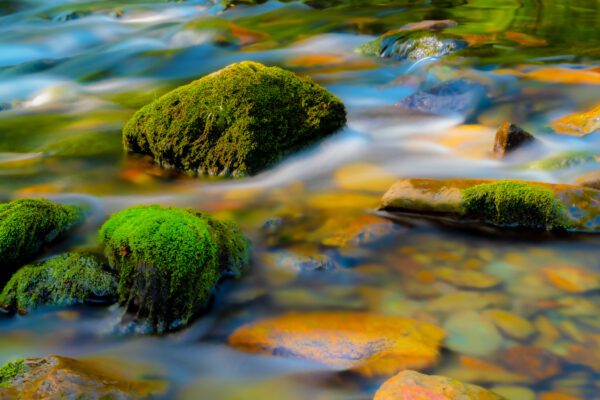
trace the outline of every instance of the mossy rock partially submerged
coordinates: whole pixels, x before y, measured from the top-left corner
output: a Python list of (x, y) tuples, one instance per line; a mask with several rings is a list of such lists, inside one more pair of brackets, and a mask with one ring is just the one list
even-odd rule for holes
[(0, 260), (2, 260), (2, 267), (0, 275), (7, 277), (20, 265), (31, 259), (41, 250), (43, 246), (53, 241), (80, 222), (84, 215), (80, 208), (73, 206), (56, 204), (44, 199), (22, 199), (0, 204)]
[(128, 363), (115, 363), (116, 360), (95, 359), (91, 360), (80, 360), (58, 356), (47, 356), (49, 357), (22, 359), (9, 362), (0, 368), (0, 398), (5, 399), (118, 399), (122, 400), (154, 398), (158, 395), (164, 394), (166, 387), (165, 382), (155, 379), (145, 379), (139, 378), (139, 367)]
[(582, 231), (591, 232), (600, 231), (600, 191), (571, 185), (516, 181), (496, 181), (469, 179), (449, 179), (445, 180), (425, 179), (405, 179), (395, 183), (382, 198), (381, 210), (393, 213), (411, 213), (430, 217), (448, 219), (458, 222), (481, 223), (499, 227), (554, 231)]
[(468, 43), (458, 36), (427, 30), (411, 31), (413, 30), (403, 30), (385, 34), (376, 39), (361, 46), (356, 51), (366, 55), (372, 55), (384, 58), (390, 58), (396, 60), (401, 60), (418, 61), (425, 58), (432, 57), (441, 57), (453, 53), (466, 47)]
[(125, 149), (130, 152), (151, 155), (159, 165), (183, 170), (195, 174), (204, 174), (216, 176), (243, 176), (257, 173), (291, 153), (307, 146), (331, 134), (343, 126), (346, 120), (345, 107), (339, 99), (308, 78), (303, 78), (278, 67), (269, 67), (253, 62), (241, 62), (230, 66), (170, 92), (138, 111), (124, 127), (123, 136)]
[(125, 319), (131, 318), (146, 330), (162, 333), (182, 327), (207, 306), (215, 286), (222, 277), (229, 275), (239, 275), (249, 262), (250, 242), (234, 225), (221, 222), (195, 210), (152, 206), (137, 206), (122, 211), (112, 216), (101, 228), (99, 234), (111, 266), (116, 269), (119, 277), (118, 291), (120, 304), (124, 306), (127, 312)]
[(102, 262), (96, 256), (76, 253), (67, 253), (41, 262), (23, 267), (17, 271), (6, 285), (0, 295), (0, 306), (11, 311), (29, 312), (43, 305), (60, 306), (67, 306), (80, 303), (101, 303), (108, 304), (115, 301), (117, 296), (117, 285), (115, 276), (103, 269)]

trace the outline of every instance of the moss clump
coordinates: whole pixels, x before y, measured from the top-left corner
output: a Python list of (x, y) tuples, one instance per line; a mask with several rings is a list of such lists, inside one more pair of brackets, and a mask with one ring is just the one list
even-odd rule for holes
[(18, 270), (12, 277), (5, 287), (0, 295), (0, 305), (5, 308), (22, 312), (28, 312), (42, 305), (64, 306), (86, 302), (110, 302), (115, 300), (117, 296), (117, 289), (116, 278), (111, 274), (103, 270), (102, 262), (95, 256), (76, 253), (67, 253), (42, 262), (26, 266)]
[(122, 211), (114, 215), (101, 227), (99, 235), (110, 264), (118, 271), (119, 279), (118, 289), (119, 301), (136, 321), (143, 322), (151, 329), (158, 332), (176, 329), (187, 324), (198, 312), (205, 308), (219, 279), (228, 272), (237, 273), (248, 263), (249, 247), (246, 239), (238, 230), (192, 210), (154, 206), (137, 206)]
[(193, 173), (224, 176), (242, 176), (257, 173), (286, 155), (304, 147), (332, 133), (344, 125), (346, 114), (344, 106), (340, 100), (308, 78), (301, 78), (290, 72), (277, 67), (269, 67), (253, 62), (242, 62), (230, 66), (168, 93), (140, 110), (128, 121), (123, 130), (123, 138), (126, 151), (151, 155), (160, 166), (177, 168)]
[(11, 383), (11, 381), (21, 374), (26, 372), (26, 368), (23, 358), (18, 360), (10, 361), (4, 364), (0, 369), (0, 387), (8, 387)]
[(20, 265), (38, 253), (43, 245), (51, 242), (78, 223), (83, 215), (82, 210), (74, 206), (65, 206), (56, 204), (43, 199), (22, 199), (0, 204), (0, 260), (2, 260), (2, 269), (0, 273), (5, 276), (13, 272), (14, 268)]
[(427, 31), (405, 31), (392, 34), (387, 34), (380, 37), (359, 47), (357, 51), (366, 55), (372, 55), (399, 60), (406, 60), (417, 61), (424, 58), (431, 57), (439, 57), (444, 56), (462, 49), (467, 46), (466, 42), (457, 36), (439, 33)]
[(552, 230), (563, 230), (567, 228), (566, 207), (557, 199), (552, 191), (538, 185), (513, 181), (497, 181), (499, 182), (481, 184), (462, 190), (463, 204), (466, 216), (480, 219), (484, 222), (499, 226)]

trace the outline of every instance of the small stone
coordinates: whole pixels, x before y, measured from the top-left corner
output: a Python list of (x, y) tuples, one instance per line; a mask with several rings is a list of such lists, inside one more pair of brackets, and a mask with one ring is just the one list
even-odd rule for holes
[(441, 376), (430, 375), (426, 375), (413, 371), (408, 370), (400, 373), (386, 381), (375, 394), (374, 400), (417, 400), (421, 399), (426, 400), (505, 400), (501, 396), (478, 386), (470, 384), (466, 384), (457, 380)]
[(489, 289), (497, 286), (502, 282), (499, 278), (482, 272), (471, 270), (462, 270), (449, 267), (444, 267), (435, 269), (435, 274), (439, 279), (461, 288), (472, 289)]
[(494, 354), (500, 347), (502, 343), (502, 338), (495, 325), (488, 320), (482, 317), (479, 313), (472, 311), (464, 311), (452, 315), (447, 319), (444, 325), (447, 335), (445, 346), (449, 349), (458, 353), (475, 356), (486, 356)]
[(536, 400), (536, 396), (534, 391), (524, 386), (512, 386), (494, 386), (491, 390), (495, 393), (501, 396), (507, 400)]
[(541, 269), (542, 273), (548, 281), (555, 287), (563, 291), (571, 293), (582, 293), (600, 289), (600, 275), (578, 266), (568, 265), (553, 265)]
[(502, 364), (506, 366), (510, 371), (528, 376), (535, 381), (539, 381), (551, 378), (559, 374), (562, 370), (560, 360), (557, 356), (542, 348), (520, 345), (509, 348), (502, 352), (499, 357)]
[(593, 107), (583, 112), (565, 116), (552, 122), (551, 126), (557, 133), (575, 136), (584, 136), (600, 129), (600, 104), (598, 104)]
[(498, 157), (504, 157), (504, 155), (513, 151), (517, 148), (534, 140), (534, 137), (529, 133), (517, 126), (508, 122), (506, 122), (501, 125), (496, 134), (495, 138), (494, 149), (493, 148), (494, 154)]
[(518, 340), (524, 340), (530, 337), (535, 331), (534, 326), (528, 321), (518, 315), (508, 311), (497, 309), (491, 309), (483, 312), (482, 315), (490, 320), (508, 337)]

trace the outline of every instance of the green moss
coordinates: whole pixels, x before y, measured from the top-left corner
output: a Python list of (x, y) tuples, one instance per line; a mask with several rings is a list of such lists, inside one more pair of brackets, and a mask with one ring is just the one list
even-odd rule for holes
[(125, 126), (123, 132), (125, 149), (131, 152), (152, 155), (159, 165), (181, 169), (193, 173), (226, 176), (242, 176), (259, 172), (288, 154), (304, 147), (332, 133), (344, 125), (346, 116), (345, 109), (340, 100), (308, 78), (301, 78), (290, 72), (277, 67), (269, 67), (253, 62), (242, 62), (228, 67), (170, 92), (138, 111)]
[(7, 275), (13, 272), (14, 268), (31, 258), (40, 251), (43, 245), (51, 242), (82, 220), (82, 210), (74, 206), (65, 206), (53, 203), (44, 199), (22, 199), (0, 204), (0, 258), (2, 262), (2, 269), (0, 273)]
[(95, 256), (76, 253), (67, 253), (42, 262), (26, 266), (18, 270), (12, 277), (5, 287), (0, 295), (0, 306), (21, 312), (29, 312), (42, 305), (64, 306), (86, 302), (113, 302), (117, 295), (117, 286), (115, 276), (103, 270), (101, 261)]
[[(162, 332), (184, 326), (200, 311), (205, 308), (218, 281), (227, 272), (238, 273), (248, 261), (248, 251), (246, 239), (232, 228), (193, 210), (152, 206), (137, 206), (122, 211), (112, 216), (100, 229), (99, 235), (110, 263), (119, 273), (119, 301), (136, 321), (144, 322), (153, 330)], [(229, 264), (223, 266), (226, 259)]]
[(386, 34), (359, 47), (357, 51), (366, 55), (372, 55), (399, 60), (406, 59), (416, 61), (428, 57), (441, 57), (457, 51), (467, 46), (467, 43), (458, 36), (425, 30), (418, 31), (405, 31), (392, 34)]
[(528, 167), (532, 169), (551, 170), (556, 170), (574, 167), (583, 164), (598, 161), (598, 154), (592, 151), (582, 150), (577, 150), (575, 151), (567, 151), (529, 164)]
[(463, 200), (466, 216), (476, 218), (492, 225), (535, 229), (562, 230), (568, 228), (566, 213), (566, 207), (557, 199), (552, 191), (538, 185), (514, 181), (497, 181), (499, 182), (481, 184), (462, 190)]
[(18, 360), (10, 361), (3, 365), (0, 369), (0, 387), (8, 387), (11, 383), (11, 381), (19, 375), (26, 371), (26, 367), (23, 358)]

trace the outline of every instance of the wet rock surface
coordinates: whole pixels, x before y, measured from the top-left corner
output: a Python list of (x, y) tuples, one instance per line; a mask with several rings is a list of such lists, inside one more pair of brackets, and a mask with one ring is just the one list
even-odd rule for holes
[(503, 123), (496, 133), (493, 151), (497, 158), (501, 158), (517, 149), (518, 148), (531, 142), (535, 139), (531, 134), (515, 125), (508, 122)]

